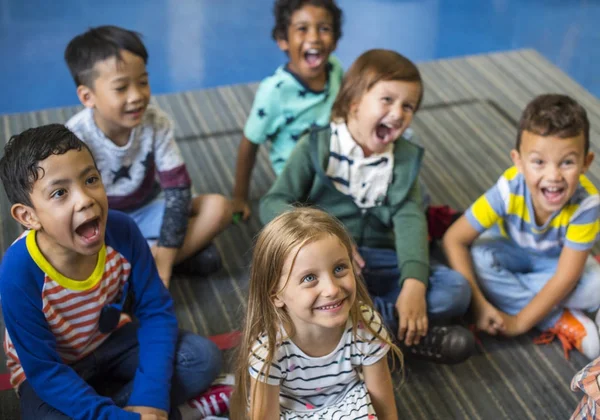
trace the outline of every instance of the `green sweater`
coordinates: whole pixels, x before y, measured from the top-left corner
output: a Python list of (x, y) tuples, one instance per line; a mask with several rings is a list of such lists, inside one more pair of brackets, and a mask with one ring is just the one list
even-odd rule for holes
[(429, 273), (427, 230), (425, 217), (421, 202), (421, 195), (417, 179), (424, 150), (403, 138), (397, 140), (394, 147), (394, 165), (392, 182), (388, 189), (386, 199), (382, 205), (370, 208), (362, 209), (355, 204), (352, 198), (338, 191), (326, 174), (330, 151), (331, 129), (326, 127), (314, 129), (300, 140), (289, 158), (283, 171), (260, 203), (260, 219), (265, 224), (294, 205), (311, 205), (322, 209), (336, 217), (345, 225), (358, 246), (377, 248), (395, 249), (398, 257), (400, 273), (400, 285), (407, 278), (415, 278), (427, 285)]

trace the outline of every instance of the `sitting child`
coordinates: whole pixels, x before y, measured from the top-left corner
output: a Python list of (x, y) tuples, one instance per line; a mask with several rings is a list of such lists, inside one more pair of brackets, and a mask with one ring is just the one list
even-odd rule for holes
[(358, 280), (352, 260), (352, 241), (342, 224), (323, 211), (307, 208), (292, 210), (281, 215), (264, 227), (257, 240), (252, 261), (247, 312), (236, 380), (237, 387), (232, 399), (232, 414), (238, 419), (355, 419), (359, 418), (398, 419), (391, 376), (386, 355), (391, 348), (400, 357), (399, 350), (390, 340), (379, 315), (375, 311), (364, 284)]
[(324, 126), (329, 123), (331, 108), (341, 84), (343, 70), (338, 60), (330, 54), (334, 51), (341, 36), (342, 13), (333, 0), (276, 0), (274, 8), (275, 24), (272, 35), (280, 49), (286, 53), (289, 61), (286, 65), (280, 67), (260, 84), (239, 146), (233, 195), (233, 212), (242, 214), (243, 219), (247, 220), (250, 214), (248, 199), (251, 172), (254, 166), (259, 145), (270, 142), (270, 160), (275, 174), (279, 175), (298, 140), (312, 125)]
[(160, 280), (149, 249), (138, 228), (127, 215), (108, 209), (107, 198), (98, 169), (89, 148), (63, 125), (54, 124), (28, 130), (11, 138), (0, 161), (0, 176), (10, 201), (12, 217), (28, 230), (12, 244), (4, 255), (0, 269), (0, 295), (6, 331), (4, 347), (12, 385), (19, 395), (23, 419), (141, 419), (166, 419), (171, 406), (171, 415), (177, 415), (177, 406), (207, 388), (220, 371), (221, 354), (212, 342), (194, 334), (178, 330), (171, 297)]
[(467, 359), (474, 348), (474, 338), (468, 330), (459, 326), (428, 325), (431, 317), (439, 320), (464, 315), (470, 300), (469, 284), (461, 275), (440, 264), (434, 264), (430, 270), (426, 224), (418, 178), (423, 150), (402, 137), (419, 107), (424, 92), (419, 71), (410, 60), (390, 50), (371, 50), (362, 54), (353, 64), (346, 75), (332, 111), (333, 122), (327, 127), (314, 129), (299, 142), (282, 173), (260, 203), (260, 219), (265, 224), (296, 203), (313, 205), (325, 210), (342, 221), (358, 245), (354, 252), (354, 259), (387, 326), (407, 345), (406, 354), (441, 363), (455, 363)]
[(514, 166), (505, 171), (494, 186), (481, 196), (447, 232), (444, 238), (444, 246), (450, 265), (468, 279), (472, 289), (472, 302), (477, 328), (488, 333), (514, 336), (522, 334), (536, 326), (551, 333), (550, 340), (557, 334), (565, 344), (565, 356), (568, 347), (573, 346), (591, 359), (600, 354), (599, 327), (581, 311), (594, 312), (600, 308), (600, 264), (589, 254), (600, 232), (600, 197), (596, 188), (584, 174), (595, 157), (589, 149), (589, 124), (585, 109), (570, 97), (556, 94), (540, 95), (529, 103), (521, 116), (515, 149), (510, 152)]
[(91, 29), (70, 41), (65, 52), (65, 58), (76, 85), (79, 99), (86, 108), (71, 118), (66, 125), (89, 146), (93, 153), (107, 191), (110, 207), (127, 212), (135, 220), (146, 240), (155, 241), (151, 249), (161, 278), (168, 287), (174, 265), (185, 262), (178, 267), (194, 274), (206, 274), (220, 268), (220, 257), (214, 245), (209, 245), (210, 241), (231, 222), (231, 205), (223, 196), (214, 194), (192, 198), (190, 178), (179, 150), (175, 142), (171, 122), (165, 113), (150, 104), (149, 80), (146, 68), (148, 54), (138, 34), (115, 26), (104, 26)]
[(600, 419), (600, 358), (596, 358), (575, 375), (571, 383), (571, 389), (574, 391), (580, 391), (584, 393), (582, 399), (571, 416), (571, 420), (596, 420)]

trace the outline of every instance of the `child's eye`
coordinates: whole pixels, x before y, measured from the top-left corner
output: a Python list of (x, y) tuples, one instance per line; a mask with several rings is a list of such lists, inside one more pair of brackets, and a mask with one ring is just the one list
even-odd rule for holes
[(307, 31), (307, 27), (305, 26), (299, 26), (295, 29), (297, 29), (297, 31), (301, 32), (305, 32)]
[(562, 165), (565, 166), (569, 166), (574, 164), (575, 162), (572, 160), (566, 160), (562, 162)]
[(543, 164), (543, 160), (539, 159), (533, 159), (532, 162), (534, 165), (541, 165)]
[(381, 101), (387, 104), (391, 104), (393, 101), (391, 97), (384, 97), (380, 100), (383, 100)]
[(143, 80), (138, 83), (142, 86), (147, 86), (148, 84), (148, 80)]
[(310, 274), (305, 276), (304, 276), (301, 281), (303, 283), (307, 283), (312, 282), (316, 280), (316, 276), (312, 274)]
[(320, 32), (328, 33), (332, 31), (332, 27), (328, 25), (323, 25), (319, 27)]
[(341, 264), (337, 266), (336, 266), (334, 270), (335, 274), (339, 274), (337, 275), (344, 273), (348, 268), (349, 267), (345, 264)]
[(91, 176), (86, 179), (86, 184), (91, 185), (95, 184), (99, 181), (99, 177), (94, 175), (95, 176)]
[(63, 197), (66, 193), (66, 190), (64, 189), (58, 189), (53, 192), (50, 197), (53, 199), (59, 199)]
[(118, 92), (124, 92), (127, 88), (127, 86), (119, 86), (114, 89)]
[(414, 106), (410, 104), (404, 104), (403, 106), (403, 110), (406, 112), (412, 112), (414, 110)]

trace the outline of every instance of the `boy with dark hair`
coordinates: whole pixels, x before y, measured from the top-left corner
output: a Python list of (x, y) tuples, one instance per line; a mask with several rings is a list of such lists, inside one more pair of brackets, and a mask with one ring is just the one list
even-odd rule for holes
[(0, 176), (10, 201), (12, 217), (28, 230), (7, 249), (0, 267), (0, 295), (6, 331), (4, 346), (11, 383), (20, 396), (22, 419), (140, 419), (162, 419), (179, 417), (176, 407), (208, 387), (219, 372), (221, 361), (220, 351), (207, 339), (178, 330), (171, 297), (160, 280), (149, 249), (135, 223), (123, 213), (110, 210), (100, 174), (89, 148), (63, 125), (53, 124), (27, 130), (11, 138), (0, 161)]
[(223, 196), (214, 194), (192, 198), (190, 178), (179, 150), (175, 142), (171, 122), (164, 112), (150, 104), (150, 87), (146, 68), (148, 54), (138, 34), (115, 26), (95, 27), (71, 40), (65, 51), (65, 59), (76, 84), (78, 97), (85, 108), (65, 124), (89, 146), (95, 157), (106, 187), (110, 207), (127, 212), (138, 225), (145, 238), (153, 243), (152, 250), (161, 279), (168, 286), (174, 265), (196, 274), (206, 274), (220, 268), (220, 257), (215, 247), (208, 243), (231, 222), (231, 205)]
[(537, 97), (528, 104), (521, 117), (515, 149), (510, 152), (514, 166), (505, 171), (496, 184), (476, 201), (447, 232), (444, 238), (444, 246), (451, 266), (466, 277), (472, 288), (472, 303), (478, 328), (491, 334), (514, 336), (522, 334), (536, 326), (551, 333), (544, 336), (549, 341), (558, 336), (567, 348), (574, 347), (591, 359), (600, 354), (600, 343), (597, 325), (582, 312), (596, 312), (600, 306), (600, 264), (589, 254), (600, 233), (600, 197), (596, 188), (584, 174), (595, 157), (589, 149), (589, 124), (585, 108), (566, 95), (548, 94)]
[(276, 0), (274, 7), (275, 24), (272, 35), (279, 48), (287, 54), (289, 63), (278, 68), (273, 75), (262, 81), (259, 87), (239, 146), (233, 195), (233, 212), (242, 214), (244, 221), (251, 215), (248, 200), (250, 179), (259, 145), (270, 142), (270, 161), (275, 174), (279, 175), (299, 138), (313, 126), (325, 126), (329, 124), (331, 109), (341, 84), (343, 70), (338, 60), (330, 54), (334, 51), (341, 36), (342, 12), (333, 0)]

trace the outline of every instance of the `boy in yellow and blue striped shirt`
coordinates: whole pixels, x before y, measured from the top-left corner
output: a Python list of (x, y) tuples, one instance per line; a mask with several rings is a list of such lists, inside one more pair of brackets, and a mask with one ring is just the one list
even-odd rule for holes
[(516, 146), (510, 153), (515, 166), (505, 171), (494, 186), (478, 199), (448, 231), (444, 238), (444, 245), (451, 267), (465, 276), (472, 286), (472, 302), (477, 328), (492, 334), (519, 335), (536, 326), (551, 333), (548, 337), (558, 336), (590, 358), (600, 355), (600, 342), (597, 325), (582, 312), (596, 312), (600, 306), (600, 264), (589, 254), (600, 233), (600, 194), (585, 174), (595, 155), (589, 151), (589, 123), (585, 109), (567, 95), (540, 95), (527, 105), (521, 118)]

